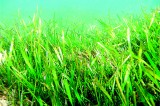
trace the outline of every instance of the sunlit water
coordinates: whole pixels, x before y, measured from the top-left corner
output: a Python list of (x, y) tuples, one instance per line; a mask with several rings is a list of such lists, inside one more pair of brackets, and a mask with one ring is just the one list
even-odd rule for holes
[(160, 0), (0, 0), (0, 23), (13, 23), (17, 20), (23, 18), (24, 20), (28, 20), (32, 18), (34, 14), (38, 11), (38, 14), (42, 19), (47, 20), (54, 18), (56, 20), (64, 23), (75, 22), (89, 23), (91, 24), (96, 22), (96, 19), (102, 19), (107, 20), (108, 16), (112, 17), (116, 17), (120, 16), (123, 17), (129, 15), (139, 15), (143, 12), (141, 11), (149, 12), (154, 9), (158, 7), (160, 4)]

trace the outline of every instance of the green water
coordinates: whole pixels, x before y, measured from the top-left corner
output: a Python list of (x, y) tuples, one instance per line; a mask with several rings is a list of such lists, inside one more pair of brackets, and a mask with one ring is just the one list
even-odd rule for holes
[(58, 20), (64, 23), (73, 22), (73, 21), (78, 22), (91, 23), (91, 24), (96, 22), (96, 19), (102, 19), (107, 20), (106, 18), (107, 16), (114, 17), (121, 16), (121, 17), (129, 15), (140, 15), (142, 11), (149, 12), (153, 9), (157, 8), (160, 4), (160, 0), (0, 0), (0, 23), (15, 23), (13, 22), (21, 18), (25, 20), (31, 19), (36, 12), (37, 10), (39, 15), (42, 19), (47, 20), (48, 20), (54, 17), (55, 20)]

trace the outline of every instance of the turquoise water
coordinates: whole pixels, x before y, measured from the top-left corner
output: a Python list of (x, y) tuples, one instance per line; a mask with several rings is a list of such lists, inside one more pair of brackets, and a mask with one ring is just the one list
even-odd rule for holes
[(119, 16), (134, 15), (140, 15), (142, 11), (150, 12), (153, 9), (157, 8), (160, 4), (160, 0), (0, 0), (0, 22), (7, 23), (11, 23), (20, 18), (23, 18), (24, 20), (31, 19), (36, 12), (37, 10), (39, 15), (43, 20), (48, 20), (54, 17), (57, 20), (59, 20), (66, 23), (76, 21), (74, 22), (79, 22), (94, 23), (96, 19), (106, 19), (107, 16), (115, 17)]

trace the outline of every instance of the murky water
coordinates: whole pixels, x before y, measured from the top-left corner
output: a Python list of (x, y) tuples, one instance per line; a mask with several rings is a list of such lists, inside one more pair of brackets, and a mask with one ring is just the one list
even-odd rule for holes
[(0, 22), (11, 23), (20, 18), (26, 19), (30, 19), (34, 14), (38, 9), (38, 13), (41, 17), (41, 18), (46, 20), (50, 19), (54, 17), (58, 20), (65, 21), (63, 22), (76, 21), (80, 21), (84, 22), (91, 23), (95, 22), (95, 19), (102, 18), (100, 19), (105, 19), (106, 17), (110, 15), (112, 17), (121, 16), (125, 16), (129, 14), (137, 15), (141, 14), (142, 10), (145, 11), (150, 12), (151, 10), (160, 6), (160, 0), (0, 0)]

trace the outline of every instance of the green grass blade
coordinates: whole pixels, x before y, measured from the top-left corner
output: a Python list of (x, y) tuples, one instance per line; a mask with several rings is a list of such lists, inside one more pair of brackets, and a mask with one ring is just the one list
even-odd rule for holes
[(69, 100), (72, 105), (73, 105), (73, 102), (70, 89), (68, 82), (65, 78), (63, 81), (63, 84), (64, 82), (66, 92)]

